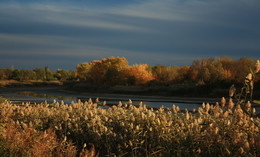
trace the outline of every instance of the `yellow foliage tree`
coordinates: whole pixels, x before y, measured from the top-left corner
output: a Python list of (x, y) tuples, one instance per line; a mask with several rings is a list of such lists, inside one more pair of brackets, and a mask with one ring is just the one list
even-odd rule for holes
[(114, 56), (111, 57), (106, 59), (104, 58), (100, 61), (94, 61), (90, 63), (92, 66), (89, 72), (90, 80), (92, 82), (95, 84), (104, 85), (121, 85), (125, 83), (126, 79), (126, 74), (128, 67), (129, 67), (128, 62), (124, 57), (120, 58), (121, 57), (112, 57)]
[(77, 65), (76, 70), (76, 74), (79, 80), (82, 81), (87, 79), (87, 75), (91, 68), (91, 64), (87, 63), (81, 63), (83, 64), (78, 65), (80, 64)]

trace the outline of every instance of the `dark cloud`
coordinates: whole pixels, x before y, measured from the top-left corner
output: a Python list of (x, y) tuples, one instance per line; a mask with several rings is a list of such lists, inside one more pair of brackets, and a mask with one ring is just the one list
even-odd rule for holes
[[(107, 2), (108, 1), (48, 1), (28, 1), (24, 3), (21, 1), (4, 1), (0, 2), (0, 46), (1, 67), (12, 65), (29, 66), (28, 62), (37, 60), (37, 58), (43, 58), (44, 62), (38, 62), (34, 64), (52, 65), (53, 68), (57, 67), (69, 67), (85, 61), (89, 62), (93, 59), (99, 59), (105, 57), (115, 56), (126, 57), (130, 64), (141, 63), (170, 65), (175, 64), (180, 65), (191, 64), (193, 59), (205, 57), (213, 57), (225, 55), (235, 58), (245, 57), (260, 58), (260, 20), (260, 1), (256, 0), (224, 0), (216, 1), (194, 0), (178, 1), (180, 0), (165, 0), (121, 1), (115, 0)], [(71, 58), (68, 66), (68, 59)]]

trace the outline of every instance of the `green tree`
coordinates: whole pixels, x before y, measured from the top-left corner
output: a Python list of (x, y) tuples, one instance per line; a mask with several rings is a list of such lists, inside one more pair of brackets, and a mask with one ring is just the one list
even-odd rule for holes
[(50, 70), (48, 66), (46, 66), (45, 69), (45, 80), (48, 81), (54, 80), (53, 74)]
[(35, 68), (34, 71), (36, 75), (36, 80), (45, 80), (45, 70), (41, 68)]
[(21, 79), (21, 74), (19, 69), (15, 69), (12, 73), (12, 77), (11, 78), (15, 80), (20, 81)]
[(62, 69), (58, 69), (54, 76), (55, 77), (59, 80), (62, 81), (73, 80), (74, 78), (74, 72), (72, 71), (66, 71)]
[(35, 80), (36, 78), (36, 73), (32, 70), (25, 70), (23, 69), (19, 72), (21, 72), (21, 76), (20, 80)]

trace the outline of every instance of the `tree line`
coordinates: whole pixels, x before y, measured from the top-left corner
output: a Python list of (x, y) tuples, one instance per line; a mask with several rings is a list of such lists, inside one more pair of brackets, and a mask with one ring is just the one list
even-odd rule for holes
[(66, 71), (62, 69), (58, 69), (56, 72), (52, 72), (47, 66), (44, 68), (36, 68), (32, 70), (19, 69), (9, 68), (0, 69), (0, 80), (9, 80), (26, 81), (30, 80), (47, 81), (51, 81), (58, 80), (63, 81), (74, 80), (75, 78), (75, 71)]
[(62, 69), (59, 69), (53, 73), (47, 66), (44, 68), (37, 68), (30, 70), (8, 68), (4, 69), (0, 69), (0, 80), (18, 80), (16, 81), (35, 80), (50, 81), (54, 80), (65, 81), (73, 81), (84, 82), (96, 85), (113, 86), (117, 85), (130, 86), (140, 85), (157, 86), (165, 86), (175, 84), (195, 84), (197, 85), (212, 84), (224, 82), (232, 82), (237, 83), (243, 81), (250, 70), (254, 68), (255, 62), (253, 59), (247, 58), (241, 58), (237, 60), (228, 57), (212, 58), (200, 59), (194, 60), (191, 66), (186, 65), (181, 67), (175, 66), (153, 65), (141, 64), (129, 65), (127, 60), (123, 57), (110, 57), (92, 61), (89, 63), (85, 62), (77, 65), (76, 70), (67, 71)]

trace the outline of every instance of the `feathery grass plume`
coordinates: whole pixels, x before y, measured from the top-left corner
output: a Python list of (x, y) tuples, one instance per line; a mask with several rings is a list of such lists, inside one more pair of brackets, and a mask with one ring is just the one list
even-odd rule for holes
[(234, 87), (234, 83), (230, 88), (229, 92), (229, 96), (232, 97), (233, 97), (234, 93), (235, 95), (236, 90), (235, 85)]
[(210, 108), (210, 107), (209, 103), (207, 103), (205, 108), (205, 112), (208, 113), (208, 112)]
[[(87, 143), (87, 147), (93, 143), (101, 156), (159, 156), (161, 152), (161, 156), (177, 156), (178, 153), (184, 156), (210, 156), (210, 153), (217, 154), (221, 153), (222, 156), (239, 156), (239, 147), (243, 148), (243, 155), (248, 156), (251, 154), (259, 154), (260, 150), (258, 150), (260, 143), (259, 128), (255, 125), (260, 123), (259, 118), (251, 118), (242, 113), (233, 114), (231, 110), (221, 109), (218, 102), (213, 108), (208, 103), (204, 108), (200, 107), (197, 114), (187, 110), (177, 114), (168, 110), (165, 112), (154, 111), (150, 109), (145, 109), (144, 104), (140, 108), (130, 105), (129, 109), (122, 106), (115, 106), (107, 109), (103, 109), (93, 104), (84, 106), (74, 103), (76, 108), (69, 112), (70, 105), (60, 105), (61, 107), (52, 106), (51, 108), (47, 108), (44, 104), (39, 104), (35, 106), (16, 106), (12, 104), (0, 104), (0, 145), (2, 137), (9, 137), (10, 132), (5, 131), (6, 118), (2, 115), (9, 115), (15, 125), (21, 130), (30, 129), (34, 132), (42, 131), (42, 137), (49, 138), (48, 131), (44, 131), (49, 127), (52, 128), (60, 139), (67, 138), (58, 148), (62, 149), (68, 146), (68, 141), (73, 140), (74, 145), (68, 150), (72, 153), (77, 149), (77, 156), (80, 156), (80, 150), (85, 150), (88, 148), (82, 144)], [(60, 150), (60, 156), (69, 156), (67, 152), (62, 154)], [(213, 109), (213, 112), (209, 112), (205, 114), (209, 109)], [(236, 111), (241, 110), (238, 104)], [(179, 110), (175, 105), (172, 109)], [(194, 151), (200, 149), (200, 154)], [(24, 124), (30, 125), (23, 128)], [(9, 109), (14, 110), (9, 113)], [(68, 119), (64, 117), (68, 114)], [(218, 146), (224, 144), (222, 148)], [(21, 133), (19, 130), (16, 134)], [(50, 112), (49, 116), (45, 116)], [(59, 157), (59, 154), (54, 155)], [(24, 113), (23, 117), (21, 112)]]
[(221, 119), (224, 119), (228, 117), (229, 113), (227, 110), (226, 112), (222, 114)]
[(244, 154), (245, 151), (244, 150), (241, 146), (239, 149), (239, 152), (241, 155)]
[(229, 101), (228, 105), (228, 109), (231, 109), (229, 110), (233, 109), (234, 105), (232, 98), (230, 98)]
[(142, 101), (140, 101), (139, 106), (139, 108), (142, 108), (143, 104)]
[(76, 151), (75, 147), (71, 145), (67, 145), (66, 147), (62, 147), (63, 143), (60, 142), (54, 132), (50, 129), (48, 129), (44, 131), (38, 131), (32, 128), (27, 128), (23, 129), (10, 121), (9, 121), (6, 128), (3, 128), (7, 134), (2, 134), (1, 129), (0, 134), (1, 148), (5, 147), (5, 151), (0, 151), (1, 155), (6, 156), (65, 156), (66, 154), (70, 154), (70, 156), (76, 156)]
[(93, 103), (91, 98), (89, 98), (88, 103), (88, 104), (92, 104)]
[(179, 106), (176, 107), (176, 112), (179, 112), (180, 110)]
[(84, 146), (82, 150), (79, 155), (79, 157), (98, 157), (99, 155), (100, 154), (95, 152), (95, 148), (93, 144), (92, 145), (90, 149), (90, 150), (84, 148), (86, 147), (84, 143)]
[(221, 102), (221, 106), (224, 107), (226, 103), (226, 99), (223, 97), (222, 96)]
[(218, 113), (220, 108), (219, 105), (219, 103), (217, 101), (213, 111), (213, 112), (216, 117)]
[(118, 107), (122, 107), (122, 102), (120, 101), (119, 100)]
[(247, 83), (252, 81), (252, 73), (249, 73), (246, 77), (245, 82)]
[(66, 112), (64, 115), (64, 121), (67, 121), (69, 119), (70, 115)]
[(204, 110), (205, 107), (205, 103), (203, 101), (202, 106)]
[(214, 131), (215, 135), (217, 135), (219, 131), (219, 128), (217, 126)]
[(259, 60), (257, 60), (255, 65), (254, 72), (257, 73), (260, 71), (260, 64)]
[(246, 104), (246, 111), (249, 112), (251, 108), (251, 104), (249, 100)]
[(190, 118), (188, 110), (186, 112), (186, 120), (189, 120)]
[(255, 108), (253, 108), (252, 112), (254, 115), (256, 111)]

